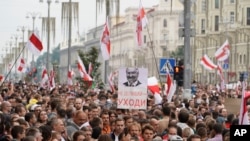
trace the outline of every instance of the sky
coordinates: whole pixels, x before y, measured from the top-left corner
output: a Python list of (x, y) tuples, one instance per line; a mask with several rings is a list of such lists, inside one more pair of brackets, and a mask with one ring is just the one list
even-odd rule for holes
[[(43, 2), (38, 2), (41, 0), (0, 0), (1, 4), (0, 5), (0, 20), (1, 18), (0, 27), (0, 55), (5, 55), (5, 50), (4, 52), (2, 48), (9, 47), (7, 43), (15, 41), (11, 37), (17, 35), (20, 37), (19, 41), (22, 42), (22, 32), (16, 30), (21, 27), (26, 27), (26, 29), (32, 30), (32, 19), (25, 17), (30, 13), (39, 13), (43, 17), (47, 17), (48, 13), (48, 7), (47, 0), (43, 0)], [(72, 2), (79, 2), (79, 33), (87, 32), (91, 28), (95, 27), (95, 0), (72, 0)], [(59, 0), (59, 4), (55, 3), (55, 0), (50, 0), (52, 1), (51, 6), (50, 17), (56, 17), (56, 39), (55, 43), (50, 46), (57, 45), (61, 40), (60, 36), (61, 32), (61, 2), (67, 2), (70, 0)], [(121, 14), (124, 14), (124, 10), (128, 7), (139, 7), (139, 0), (121, 0)], [(143, 7), (150, 7), (159, 3), (159, 0), (141, 0)], [(35, 23), (35, 27), (39, 30), (41, 30), (41, 19), (36, 18)], [(105, 21), (104, 14), (100, 16), (98, 22), (97, 20), (98, 25), (104, 24)], [(28, 41), (27, 33), (23, 40)], [(44, 46), (47, 44), (45, 42)]]

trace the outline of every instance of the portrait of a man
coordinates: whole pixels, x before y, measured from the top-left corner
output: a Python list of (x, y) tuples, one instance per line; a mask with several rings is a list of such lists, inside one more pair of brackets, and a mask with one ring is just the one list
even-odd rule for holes
[(139, 69), (137, 68), (126, 68), (126, 74), (127, 82), (122, 83), (125, 85), (123, 86), (132, 87), (136, 87), (140, 85), (142, 83), (138, 80), (139, 74)]

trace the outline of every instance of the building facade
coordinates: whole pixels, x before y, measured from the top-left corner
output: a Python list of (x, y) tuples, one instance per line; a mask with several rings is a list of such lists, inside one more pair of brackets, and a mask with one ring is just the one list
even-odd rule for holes
[(149, 76), (154, 76), (158, 77), (159, 66), (159, 58), (168, 58), (170, 54), (168, 52), (173, 51), (179, 46), (183, 46), (183, 38), (180, 38), (178, 34), (179, 26), (179, 16), (183, 9), (183, 5), (178, 1), (173, 1), (171, 11), (171, 1), (163, 0), (159, 0), (159, 4), (150, 8), (145, 8), (146, 13), (148, 21), (148, 25), (143, 30), (143, 45), (141, 48), (137, 47), (136, 42), (136, 18), (138, 11), (138, 7), (130, 7), (126, 9), (123, 21), (111, 27), (111, 57), (109, 63), (112, 72), (122, 67), (141, 67), (148, 68), (148, 72)]
[(230, 54), (229, 59), (223, 62), (222, 63), (225, 78), (227, 83), (239, 81), (239, 74), (242, 72), (249, 73), (249, 62), (250, 58), (249, 55), (250, 48), (249, 44), (250, 34), (249, 35), (250, 27), (250, 0), (198, 0), (192, 7), (193, 12), (196, 18), (193, 23), (196, 31), (196, 35), (193, 39), (193, 43), (192, 47), (193, 53), (192, 59), (193, 61), (192, 70), (193, 78), (198, 81), (204, 83), (211, 83), (216, 84), (219, 80), (216, 71), (209, 71), (204, 69), (200, 64), (200, 60), (204, 54), (207, 54), (212, 61), (217, 65), (217, 60), (215, 59), (214, 54), (219, 47), (228, 39), (230, 46)]

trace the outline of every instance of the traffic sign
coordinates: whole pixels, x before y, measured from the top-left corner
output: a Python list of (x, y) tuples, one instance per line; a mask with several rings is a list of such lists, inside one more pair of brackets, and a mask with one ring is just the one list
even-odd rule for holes
[(224, 63), (223, 65), (223, 69), (226, 70), (229, 68), (229, 64), (228, 63)]
[(174, 67), (176, 64), (176, 60), (172, 58), (160, 58), (160, 63), (159, 67), (160, 75), (166, 75), (168, 71), (171, 75), (172, 74), (174, 73)]

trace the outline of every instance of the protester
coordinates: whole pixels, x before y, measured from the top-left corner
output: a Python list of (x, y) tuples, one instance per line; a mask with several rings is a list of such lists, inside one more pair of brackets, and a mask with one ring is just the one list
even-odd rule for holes
[(8, 83), (3, 83), (1, 90), (0, 106), (1, 110), (0, 117), (0, 141), (8, 140), (43, 141), (55, 141), (59, 140), (64, 141), (102, 141), (106, 140), (121, 141), (152, 141), (157, 140), (170, 141), (176, 139), (191, 141), (211, 141), (216, 139), (221, 140), (229, 140), (229, 132), (228, 130), (230, 126), (239, 124), (239, 116), (234, 113), (230, 113), (227, 107), (223, 103), (225, 95), (211, 87), (201, 87), (197, 81), (195, 91), (191, 99), (182, 99), (181, 97), (173, 96), (171, 101), (163, 100), (161, 104), (154, 105), (154, 96), (149, 95), (147, 99), (147, 109), (124, 109), (118, 108), (119, 98), (117, 91), (112, 92), (103, 88), (97, 91), (89, 88), (86, 92), (76, 86), (74, 91), (68, 89), (66, 85), (62, 85), (51, 90), (45, 88), (41, 89), (36, 85), (26, 84), (26, 87), (7, 87)]

